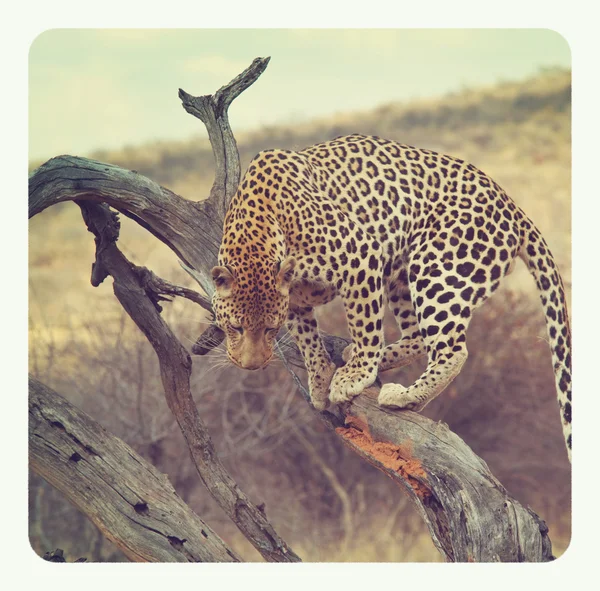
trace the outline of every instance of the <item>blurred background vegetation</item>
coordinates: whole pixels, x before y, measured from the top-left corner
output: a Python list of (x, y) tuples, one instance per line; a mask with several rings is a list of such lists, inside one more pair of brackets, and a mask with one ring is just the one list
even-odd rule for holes
[[(346, 449), (309, 411), (279, 361), (262, 372), (248, 373), (231, 366), (220, 367), (218, 351), (205, 358), (195, 358), (193, 378), (196, 401), (223, 460), (242, 488), (258, 503), (265, 502), (267, 516), (290, 545), (306, 561), (440, 561), (423, 523), (402, 493), (390, 480)], [(166, 406), (154, 352), (113, 298), (109, 280), (96, 290), (88, 284), (94, 246), (75, 204), (60, 204), (30, 221), (30, 371), (132, 446), (168, 476), (179, 494), (246, 560), (261, 559), (210, 498), (197, 477), (181, 435)], [(464, 158), (492, 176), (534, 220), (552, 248), (571, 296), (570, 136), (571, 92), (570, 70), (547, 67), (529, 79), (451, 93), (440, 98), (382, 105), (377, 108), (294, 124), (276, 125), (236, 134), (243, 168), (259, 150), (275, 147), (297, 149), (347, 133), (373, 134)], [(532, 507), (549, 525), (556, 556), (563, 552), (570, 540), (570, 469), (563, 444), (543, 314), (533, 281), (522, 263), (473, 320), (468, 337), (470, 357), (459, 377), (424, 413), (447, 423), (488, 463), (493, 473), (519, 501)], [(212, 184), (213, 156), (204, 136), (184, 141), (159, 141), (117, 150), (94, 152), (90, 157), (136, 170), (189, 199), (203, 199)], [(30, 543), (39, 555), (60, 546), (69, 559), (84, 556), (93, 561), (119, 561), (125, 558), (52, 488), (33, 474), (30, 483)], [(172, 253), (135, 223), (122, 218), (121, 248), (131, 260), (174, 282), (191, 286)], [(189, 302), (168, 303), (164, 315), (183, 342), (190, 346), (205, 327), (202, 311)], [(324, 329), (346, 335), (343, 311), (335, 301), (319, 313)], [(424, 368), (419, 365), (386, 374), (384, 379), (409, 384)], [(398, 335), (390, 317), (385, 325), (390, 341)]]

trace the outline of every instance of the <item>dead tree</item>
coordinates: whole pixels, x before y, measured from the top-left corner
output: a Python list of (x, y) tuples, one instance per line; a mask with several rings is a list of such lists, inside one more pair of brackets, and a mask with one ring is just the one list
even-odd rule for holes
[[(167, 402), (183, 433), (199, 475), (215, 499), (267, 561), (298, 561), (298, 556), (280, 539), (259, 508), (249, 501), (220, 463), (207, 431), (198, 414), (190, 389), (191, 357), (160, 316), (160, 301), (175, 296), (188, 297), (210, 312), (210, 298), (214, 290), (209, 270), (216, 264), (225, 213), (240, 180), (240, 162), (234, 136), (229, 125), (227, 111), (232, 101), (261, 75), (270, 59), (257, 58), (246, 70), (213, 95), (194, 97), (180, 89), (179, 96), (186, 111), (200, 119), (207, 128), (215, 159), (215, 180), (208, 199), (198, 202), (186, 200), (136, 172), (85, 158), (66, 156), (54, 157), (32, 173), (29, 185), (29, 217), (54, 204), (70, 200), (79, 204), (88, 229), (95, 235), (96, 259), (92, 268), (92, 283), (95, 287), (111, 274), (117, 299), (152, 344), (157, 354)], [(394, 411), (379, 407), (374, 398), (378, 390), (376, 385), (343, 407), (317, 414), (355, 452), (388, 475), (408, 494), (427, 525), (435, 545), (448, 561), (547, 561), (553, 559), (547, 526), (534, 512), (511, 497), (482, 460), (448, 427), (410, 411)], [(108, 206), (131, 218), (171, 248), (202, 289), (203, 294), (169, 284), (152, 273), (129, 262), (116, 246), (120, 224)], [(293, 369), (304, 365), (294, 345), (282, 346), (278, 353), (308, 403), (308, 391)], [(224, 340), (220, 330), (211, 325), (192, 349), (193, 353), (202, 355)], [(341, 352), (348, 342), (338, 337), (323, 335), (335, 363), (342, 365)]]

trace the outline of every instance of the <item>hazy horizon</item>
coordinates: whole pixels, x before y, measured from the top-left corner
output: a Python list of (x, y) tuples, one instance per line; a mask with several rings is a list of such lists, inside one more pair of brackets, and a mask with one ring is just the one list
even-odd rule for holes
[(206, 131), (185, 113), (176, 94), (179, 87), (194, 95), (212, 93), (248, 66), (255, 57), (271, 56), (270, 64), (260, 80), (231, 105), (230, 118), (234, 131), (241, 132), (272, 125), (297, 123), (347, 112), (373, 108), (386, 103), (438, 97), (467, 88), (475, 88), (500, 82), (522, 80), (548, 67), (570, 67), (570, 52), (567, 42), (556, 32), (543, 29), (211, 29), (160, 30), (156, 29), (59, 29), (43, 32), (31, 45), (29, 60), (29, 159), (38, 160), (65, 153), (83, 155), (101, 149), (113, 149), (159, 140), (185, 140)]

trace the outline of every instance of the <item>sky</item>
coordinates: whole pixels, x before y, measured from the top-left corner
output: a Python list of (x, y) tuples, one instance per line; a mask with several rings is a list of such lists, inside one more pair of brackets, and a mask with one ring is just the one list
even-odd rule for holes
[(489, 85), (500, 81), (524, 79), (545, 67), (570, 67), (571, 59), (568, 43), (556, 32), (544, 29), (131, 29), (51, 29), (36, 37), (29, 52), (29, 155), (32, 160), (46, 159), (59, 154), (86, 155), (97, 149), (111, 149), (158, 140), (181, 140), (206, 133), (201, 122), (184, 112), (177, 94), (180, 87), (192, 95), (211, 94), (247, 67), (255, 57), (271, 56), (270, 64), (259, 80), (230, 106), (230, 119), (234, 132), (258, 128), (267, 125), (296, 123), (343, 112), (368, 109), (390, 102), (435, 97), (455, 91)]

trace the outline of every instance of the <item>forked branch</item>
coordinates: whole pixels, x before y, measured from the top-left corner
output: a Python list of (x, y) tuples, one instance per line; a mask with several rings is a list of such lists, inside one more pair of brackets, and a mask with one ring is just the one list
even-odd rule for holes
[(179, 88), (179, 96), (186, 111), (201, 120), (205, 125), (208, 132), (215, 160), (215, 180), (208, 200), (212, 200), (219, 215), (223, 221), (230, 200), (237, 190), (240, 179), (240, 161), (236, 142), (228, 120), (228, 109), (233, 100), (254, 83), (267, 67), (270, 58), (256, 58), (248, 68), (226, 85), (219, 89), (214, 95), (193, 96)]

